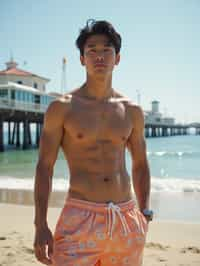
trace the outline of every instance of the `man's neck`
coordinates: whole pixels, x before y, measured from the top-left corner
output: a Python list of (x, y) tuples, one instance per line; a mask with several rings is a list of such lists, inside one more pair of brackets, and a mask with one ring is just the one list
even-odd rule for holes
[(105, 100), (110, 98), (114, 95), (114, 91), (112, 88), (112, 77), (110, 77), (106, 79), (99, 79), (95, 78), (87, 77), (86, 83), (83, 85), (84, 95), (87, 97), (92, 99), (102, 101), (100, 100)]

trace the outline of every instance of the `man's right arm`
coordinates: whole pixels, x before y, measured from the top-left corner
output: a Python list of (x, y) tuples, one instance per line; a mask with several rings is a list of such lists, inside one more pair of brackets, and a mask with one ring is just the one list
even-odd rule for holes
[(53, 169), (57, 156), (62, 139), (63, 133), (63, 118), (64, 120), (63, 112), (63, 108), (62, 103), (57, 100), (57, 101), (52, 102), (48, 108), (44, 118), (44, 124), (40, 140), (39, 158), (36, 169), (35, 184), (34, 190), (35, 210), (35, 223), (36, 227), (41, 227), (47, 223), (46, 217), (47, 213), (47, 208), (48, 200), (50, 193), (53, 173)]
[(45, 254), (46, 244), (48, 247), (48, 251), (52, 254), (52, 238), (50, 230), (48, 228), (47, 220), (47, 216), (48, 202), (51, 190), (52, 183), (53, 169), (62, 140), (63, 134), (63, 130), (65, 109), (65, 105), (61, 100), (56, 100), (50, 104), (45, 115), (44, 120), (44, 124), (40, 140), (39, 157), (36, 169), (35, 183), (34, 190), (35, 212), (35, 219), (34, 221), (36, 229), (35, 239), (34, 243), (36, 256), (40, 262), (47, 264), (51, 262), (46, 258)]

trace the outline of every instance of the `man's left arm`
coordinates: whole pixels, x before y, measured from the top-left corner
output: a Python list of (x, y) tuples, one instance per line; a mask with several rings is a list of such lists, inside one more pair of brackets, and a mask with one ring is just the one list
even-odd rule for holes
[(132, 159), (132, 173), (133, 185), (137, 200), (140, 211), (147, 209), (149, 209), (150, 193), (150, 172), (146, 152), (146, 144), (144, 134), (144, 117), (142, 109), (138, 106), (134, 105), (136, 106), (132, 106), (132, 110), (133, 128), (130, 136), (129, 137), (127, 145)]

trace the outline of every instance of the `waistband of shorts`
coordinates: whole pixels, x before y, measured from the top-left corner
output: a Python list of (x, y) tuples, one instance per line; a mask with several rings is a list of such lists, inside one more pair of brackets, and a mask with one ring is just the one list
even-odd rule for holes
[[(77, 207), (81, 209), (85, 209), (97, 212), (106, 212), (108, 209), (109, 203), (113, 201), (109, 201), (108, 203), (100, 203), (91, 201), (83, 200), (78, 199), (70, 197), (67, 197), (65, 203), (66, 205), (71, 206)], [(116, 203), (113, 202), (113, 204), (119, 206), (121, 211), (125, 211), (133, 209), (135, 206), (136, 208), (136, 204), (134, 199), (129, 200), (124, 202)]]

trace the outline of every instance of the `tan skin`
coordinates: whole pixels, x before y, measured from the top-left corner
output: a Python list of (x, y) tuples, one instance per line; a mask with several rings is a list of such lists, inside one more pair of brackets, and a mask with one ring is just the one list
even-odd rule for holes
[[(35, 226), (36, 228), (34, 246), (37, 259), (44, 264), (51, 264), (51, 255), (53, 251), (53, 238), (47, 222), (47, 217), (48, 199), (50, 194), (53, 171), (59, 148), (61, 147), (64, 153), (70, 172), (70, 183), (68, 194), (71, 197), (84, 200), (96, 202), (107, 202), (112, 201), (116, 203), (127, 201), (133, 198), (134, 190), (135, 192), (140, 210), (142, 210), (149, 207), (150, 181), (150, 176), (146, 152), (146, 146), (144, 136), (144, 117), (141, 108), (133, 103), (128, 99), (121, 95), (112, 88), (112, 74), (114, 67), (120, 62), (120, 55), (115, 53), (114, 47), (110, 45), (106, 36), (102, 35), (94, 35), (87, 39), (84, 49), (84, 55), (80, 57), (81, 63), (86, 68), (87, 76), (85, 84), (76, 90), (51, 103), (45, 115), (44, 124), (40, 142), (39, 158), (36, 169), (35, 188)], [(125, 166), (125, 149), (128, 148), (133, 162), (132, 167), (132, 179), (129, 175)]]

